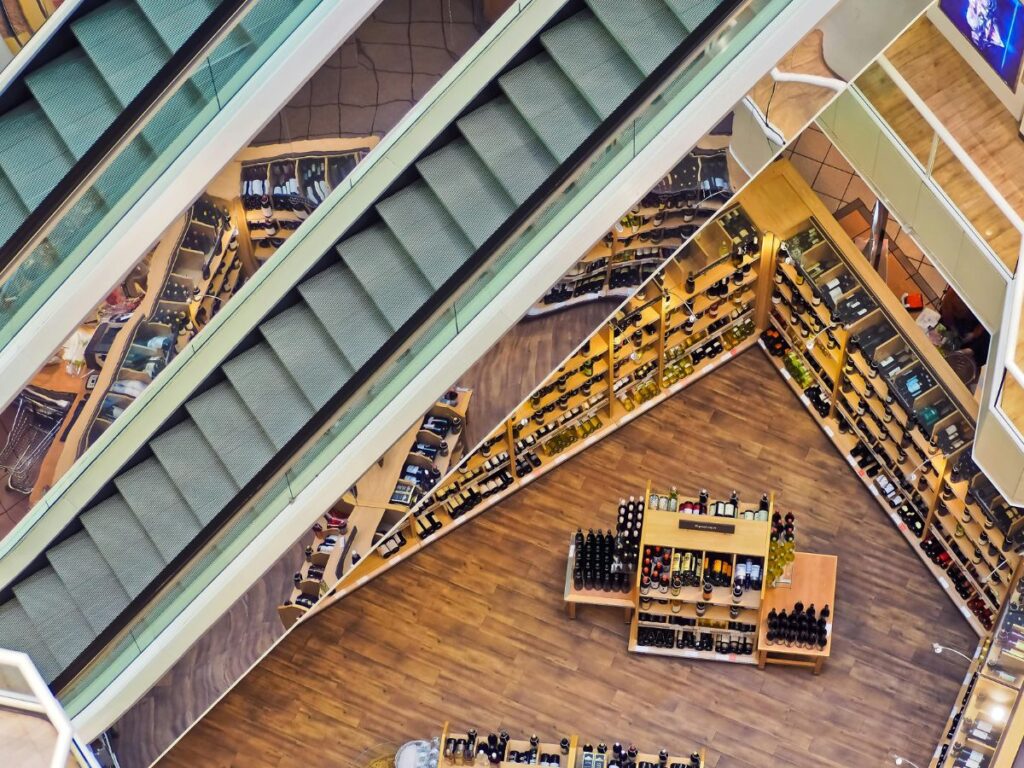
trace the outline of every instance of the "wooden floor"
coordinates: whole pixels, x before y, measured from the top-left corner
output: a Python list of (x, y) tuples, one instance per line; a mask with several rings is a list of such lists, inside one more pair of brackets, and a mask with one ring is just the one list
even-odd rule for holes
[[(1018, 135), (1018, 122), (926, 16), (917, 21), (886, 50), (886, 56), (1018, 214), (1024, 216), (1024, 179), (1018, 171), (1024, 166), (1024, 143)], [(1020, 237), (949, 150), (941, 145), (935, 160), (933, 175), (938, 183), (1013, 272), (1017, 261)], [(873, 64), (856, 83), (921, 163), (927, 165), (932, 143), (932, 130), (878, 66)]]
[[(360, 754), (376, 745), (435, 735), (446, 718), (458, 725), (547, 735), (574, 731), (593, 739), (635, 741), (653, 751), (664, 745), (676, 754), (704, 744), (714, 768), (885, 766), (890, 750), (927, 765), (964, 673), (963, 660), (931, 653), (932, 641), (971, 652), (977, 640), (909, 547), (758, 350), (754, 349), (581, 454), (293, 632), (158, 764), (163, 768), (361, 766)], [(690, 491), (704, 485), (718, 495), (736, 488), (748, 500), (764, 489), (775, 489), (779, 506), (797, 513), (799, 549), (840, 555), (833, 655), (820, 678), (801, 670), (684, 661), (627, 654), (625, 626), (618, 611), (582, 610), (574, 623), (565, 617), (561, 600), (568, 535), (578, 525), (599, 527), (610, 522), (618, 496), (639, 493), (648, 477)]]
[(534, 318), (524, 318), (502, 338), (461, 377), (459, 384), (474, 389), (465, 436), (466, 448), (471, 448), (484, 438), (555, 369), (576, 346), (602, 324), (620, 303), (620, 299), (601, 299), (576, 305), (559, 312)]

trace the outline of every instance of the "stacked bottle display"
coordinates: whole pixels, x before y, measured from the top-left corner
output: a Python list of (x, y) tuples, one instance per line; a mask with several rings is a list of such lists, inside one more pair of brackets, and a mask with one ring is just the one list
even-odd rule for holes
[(616, 741), (610, 748), (605, 743), (583, 745), (581, 749), (581, 767), (586, 768), (702, 768), (703, 762), (699, 753), (693, 753), (687, 758), (673, 758), (664, 748), (655, 756), (645, 759), (635, 744), (626, 745)]
[(772, 586), (776, 586), (786, 569), (795, 560), (795, 517), (792, 512), (787, 512), (784, 517), (779, 511), (772, 513), (767, 570), (768, 583)]
[(644, 513), (644, 501), (631, 498), (620, 500), (615, 533), (590, 530), (585, 536), (580, 528), (575, 534), (574, 547), (573, 584), (576, 591), (591, 590), (628, 593), (631, 588), (633, 575), (637, 567), (639, 545)]
[(464, 737), (451, 736), (445, 739), (441, 755), (444, 764), (453, 765), (476, 766), (510, 764), (525, 764), (542, 766), (575, 768), (567, 764), (571, 746), (570, 738), (562, 738), (557, 746), (546, 747), (535, 733), (527, 742), (516, 747), (508, 732), (504, 730), (482, 736), (474, 729), (470, 729)]
[(806, 606), (801, 602), (796, 602), (790, 611), (772, 609), (766, 618), (766, 644), (770, 646), (780, 646), (824, 650), (828, 644), (830, 607), (826, 605), (818, 612), (813, 604)]

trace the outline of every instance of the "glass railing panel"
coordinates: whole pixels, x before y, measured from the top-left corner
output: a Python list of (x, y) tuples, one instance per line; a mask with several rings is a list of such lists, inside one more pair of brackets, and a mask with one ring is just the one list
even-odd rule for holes
[(977, 171), (966, 167), (952, 146), (934, 130), (925, 116), (901, 87), (880, 64), (874, 63), (856, 81), (857, 88), (879, 117), (913, 157), (922, 175), (932, 180), (959, 215), (964, 224), (980, 237), (1010, 274), (1015, 271), (1021, 246), (1021, 232), (993, 200), (998, 192), (978, 178)]
[(116, 158), (53, 227), (45, 240), (28, 255), (0, 288), (0, 348), (4, 347), (43, 305), (201, 131), (226, 107), (229, 101), (308, 16), (324, 4), (322, 0), (305, 0), (293, 5), (274, 0), (259, 0), (231, 33), (214, 50), (172, 96), (148, 118), (140, 134), (121, 148)]

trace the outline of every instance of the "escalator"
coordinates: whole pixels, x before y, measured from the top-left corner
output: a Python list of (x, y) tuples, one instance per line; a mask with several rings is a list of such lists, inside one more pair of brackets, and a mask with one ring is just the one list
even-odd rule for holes
[(340, 238), (276, 305), (262, 312), (262, 319), (133, 456), (56, 537), (51, 545), (0, 592), (0, 645), (27, 651), (56, 690), (70, 682), (180, 569), (319, 430), (332, 421), (352, 397), (404, 345), (415, 340), (416, 329), (468, 282), (634, 115), (634, 102), (647, 102), (745, 2), (735, 0), (573, 0), (519, 52), (509, 51), (510, 63), (432, 143)]
[[(202, 183), (164, 172), (192, 149), (194, 141), (231, 107), (234, 95), (264, 90), (266, 63), (289, 57), (340, 0), (84, 0), (70, 12), (51, 20), (32, 56), (18, 59), (7, 69), (0, 98), (0, 350), (6, 375), (0, 381), (0, 406), (8, 401), (45, 358), (39, 342), (54, 344), (49, 335), (66, 336), (151, 243), (122, 243), (103, 249), (107, 236), (147, 212), (136, 203), (177, 184)], [(286, 75), (300, 82), (321, 64), (320, 48), (303, 64)], [(41, 309), (58, 292), (66, 310), (56, 316)], [(288, 98), (289, 92), (278, 85), (264, 99), (273, 106)], [(86, 281), (94, 268), (109, 278), (83, 289), (73, 278)], [(342, 24), (330, 36), (339, 44), (352, 27)], [(226, 157), (237, 151), (224, 141)], [(363, 17), (353, 13), (354, 26)]]

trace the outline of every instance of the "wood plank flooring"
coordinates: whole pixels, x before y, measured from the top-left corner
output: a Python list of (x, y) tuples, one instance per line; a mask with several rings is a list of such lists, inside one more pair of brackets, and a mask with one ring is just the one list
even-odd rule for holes
[[(628, 425), (293, 632), (158, 764), (163, 768), (361, 766), (360, 754), (378, 744), (436, 735), (445, 718), (460, 726), (551, 734), (574, 731), (593, 739), (632, 740), (655, 751), (661, 745), (677, 753), (706, 744), (713, 768), (884, 766), (890, 749), (926, 765), (964, 674), (965, 661), (930, 651), (933, 640), (969, 652), (977, 640), (918, 559), (757, 348)], [(626, 627), (617, 611), (581, 608), (576, 622), (566, 619), (561, 599), (568, 537), (575, 526), (607, 526), (619, 496), (640, 493), (648, 477), (689, 490), (705, 485), (716, 495), (737, 488), (744, 499), (774, 488), (779, 506), (797, 513), (799, 549), (840, 555), (833, 655), (818, 678), (803, 670), (752, 667), (640, 656), (626, 653)]]
[[(1002, 104), (927, 17), (921, 17), (884, 52), (886, 56), (1018, 214), (1024, 215), (1024, 182), (1017, 169), (1024, 167), (1024, 142), (1018, 136), (1018, 124)], [(1020, 236), (946, 147), (941, 145), (936, 157), (932, 176), (1012, 271), (1017, 263)], [(872, 65), (856, 83), (921, 163), (928, 164), (933, 132), (878, 65)]]

